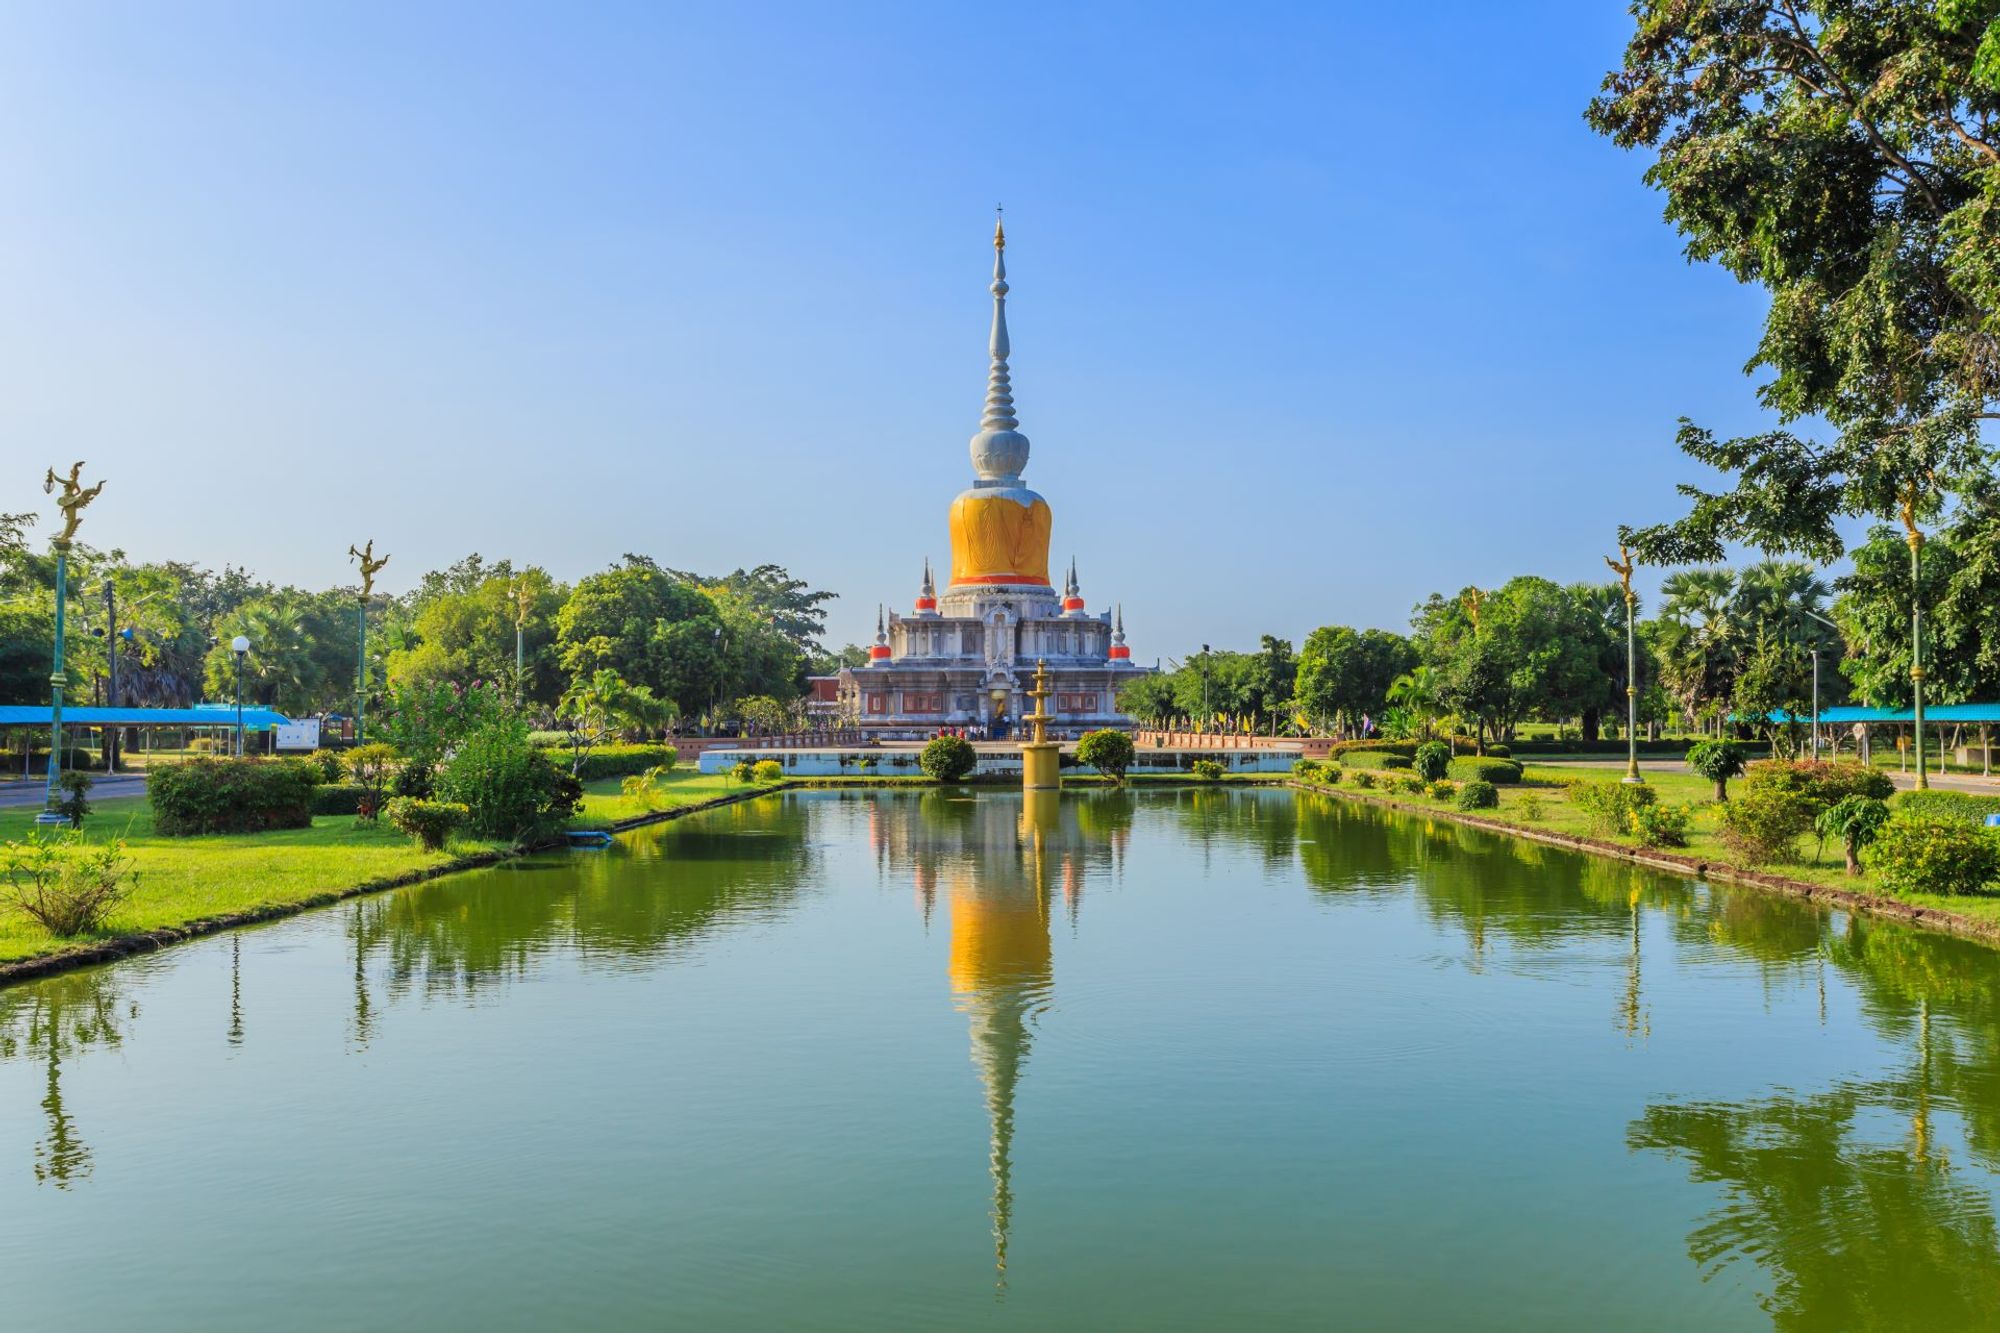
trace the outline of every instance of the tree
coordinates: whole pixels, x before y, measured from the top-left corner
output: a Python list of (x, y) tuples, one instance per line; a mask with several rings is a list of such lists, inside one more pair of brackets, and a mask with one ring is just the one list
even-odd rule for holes
[(1179, 711), (1174, 681), (1166, 673), (1149, 673), (1133, 680), (1121, 687), (1117, 697), (1117, 707), (1125, 714), (1153, 726), (1163, 726)]
[(977, 754), (970, 742), (956, 735), (940, 735), (929, 741), (919, 755), (919, 764), (922, 770), (935, 781), (946, 783), (959, 781), (971, 773), (977, 761)]
[(1434, 725), (1446, 715), (1442, 674), (1437, 667), (1421, 663), (1391, 681), (1385, 696), (1387, 704), (1406, 710), (1420, 721), (1424, 739), (1430, 738)]
[(1847, 875), (1857, 876), (1861, 873), (1860, 850), (1873, 841), (1890, 816), (1889, 806), (1881, 799), (1859, 795), (1852, 795), (1842, 799), (1818, 815), (1814, 828), (1822, 839), (1836, 837), (1841, 840)]
[(1712, 739), (1698, 742), (1689, 748), (1686, 758), (1690, 769), (1713, 783), (1716, 802), (1727, 802), (1727, 784), (1730, 779), (1741, 776), (1745, 769), (1745, 756), (1741, 747), (1731, 740)]
[(1123, 785), (1128, 770), (1135, 757), (1135, 749), (1132, 739), (1123, 731), (1108, 728), (1088, 732), (1080, 738), (1076, 753), (1077, 762), (1093, 767), (1116, 784)]
[(1358, 631), (1345, 626), (1323, 626), (1310, 633), (1298, 655), (1294, 695), (1298, 706), (1320, 726), (1353, 729), (1364, 714), (1378, 714), (1384, 709), (1393, 682), (1418, 664), (1416, 650), (1404, 636), (1377, 629)]
[(1684, 419), (1678, 437), (1685, 453), (1735, 478), (1721, 493), (1682, 485), (1693, 506), (1686, 519), (1625, 534), (1647, 560), (1668, 565), (1716, 560), (1731, 540), (1830, 562), (1844, 551), (1837, 521), (1856, 516), (1900, 521), (1918, 583), (1925, 524), (1987, 472), (1977, 423), (1999, 416), (2000, 142), (1993, 129), (2000, 102), (2000, 29), (1984, 0), (1886, 0), (1863, 7), (1836, 0), (1780, 0), (1724, 4), (1639, 0), (1636, 33), (1587, 118), (1623, 147), (1656, 150), (1646, 179), (1667, 195), (1667, 217), (1687, 239), (1687, 251), (1771, 292), (1765, 331), (1748, 369), (1769, 372), (1758, 396), (1786, 424), (1817, 415), (1833, 430), (1831, 441), (1812, 441), (1784, 428), (1726, 441)]
[(525, 623), (520, 626), (524, 679), (518, 683), (520, 697), (527, 702), (552, 705), (560, 695), (562, 676), (555, 654), (556, 623), (566, 592), (541, 569), (532, 567), (516, 572), (491, 575), (471, 588), (435, 587), (421, 598), (418, 609), (408, 622), (406, 643), (388, 653), (387, 678), (391, 685), (447, 683), (463, 688), (477, 681), (506, 681), (515, 690), (516, 632), (525, 607)]
[(717, 701), (723, 681), (724, 623), (714, 603), (698, 589), (665, 573), (651, 562), (628, 556), (625, 564), (580, 580), (556, 618), (556, 648), (561, 668), (574, 680), (608, 667), (626, 681), (647, 686), (657, 697), (670, 700), (685, 714), (697, 712)]

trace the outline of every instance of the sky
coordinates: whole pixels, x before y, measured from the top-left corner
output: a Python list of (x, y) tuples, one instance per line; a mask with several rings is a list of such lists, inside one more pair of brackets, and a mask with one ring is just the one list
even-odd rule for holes
[(908, 608), (926, 556), (947, 563), (946, 508), (964, 486), (985, 384), (993, 206), (1006, 204), (1015, 399), (1034, 452), (1024, 477), (1054, 508), (1054, 562), (1075, 557), (1093, 610), (1120, 601), (1137, 661), (1343, 624), (1401, 629), (1425, 595), (1527, 574), (1598, 581), (1618, 527), (1679, 516), (1675, 483), (1713, 481), (1672, 444), (1683, 414), (1728, 435), (1768, 425), (1744, 371), (1767, 304), (1761, 292), (1686, 260), (1636, 157), (1589, 132), (1582, 111), (1630, 33), (1616, 2), (1147, 4), (0, 4), (0, 511), (54, 509), (38, 483), (51, 463), (110, 479), (80, 537), (139, 559), (187, 559), (316, 588), (355, 580), (346, 547), (374, 538), (389, 591), (474, 550), (574, 579), (634, 552), (709, 573), (770, 561), (836, 593), (829, 638), (866, 642), (878, 602)]

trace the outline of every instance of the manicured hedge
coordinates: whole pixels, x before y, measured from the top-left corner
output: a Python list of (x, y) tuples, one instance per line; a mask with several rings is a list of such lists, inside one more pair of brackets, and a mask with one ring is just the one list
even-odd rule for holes
[[(1542, 754), (1624, 755), (1629, 751), (1625, 740), (1602, 740), (1591, 742), (1576, 740), (1559, 741), (1543, 739), (1517, 739), (1507, 743), (1511, 756)], [(1685, 739), (1665, 739), (1654, 741), (1641, 739), (1636, 748), (1639, 754), (1659, 757), (1683, 755), (1692, 741)], [(1755, 746), (1751, 748), (1761, 751), (1767, 747)]]
[(359, 814), (361, 801), (368, 789), (358, 784), (344, 783), (323, 783), (313, 788), (311, 810), (314, 815), (351, 816)]
[(169, 835), (257, 832), (271, 829), (310, 827), (314, 789), (318, 782), (318, 768), (302, 760), (200, 757), (151, 769), (146, 789), (158, 832)]
[(1342, 752), (1339, 757), (1343, 767), (1358, 769), (1410, 769), (1414, 761), (1409, 754), (1375, 749), (1355, 749)]
[(1521, 780), (1523, 769), (1519, 762), (1509, 759), (1484, 758), (1473, 756), (1461, 756), (1450, 761), (1448, 772), (1451, 778), (1463, 782), (1479, 781), (1496, 785), (1514, 785)]
[(1983, 824), (1989, 814), (2000, 813), (2000, 797), (1955, 791), (1930, 789), (1921, 791), (1904, 791), (1894, 799), (1894, 808), (1897, 814), (1911, 817), (1948, 818)]
[[(653, 744), (613, 744), (598, 746), (588, 754), (576, 776), (584, 782), (607, 778), (620, 778), (641, 773), (656, 766), (672, 766), (679, 756), (672, 746)], [(541, 747), (562, 770), (567, 771), (570, 763), (570, 753), (567, 747)]]
[(1412, 756), (1419, 742), (1415, 740), (1391, 740), (1372, 738), (1334, 742), (1329, 748), (1329, 755), (1336, 757), (1342, 757), (1351, 752), (1362, 751), (1399, 754), (1407, 757)]

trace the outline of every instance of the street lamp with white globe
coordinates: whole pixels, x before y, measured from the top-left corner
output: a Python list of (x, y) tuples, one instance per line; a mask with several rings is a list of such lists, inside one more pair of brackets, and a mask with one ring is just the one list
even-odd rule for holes
[(242, 673), (244, 660), (251, 645), (247, 636), (239, 634), (232, 639), (231, 647), (235, 660), (236, 751), (238, 758), (244, 755), (244, 740), (242, 694)]

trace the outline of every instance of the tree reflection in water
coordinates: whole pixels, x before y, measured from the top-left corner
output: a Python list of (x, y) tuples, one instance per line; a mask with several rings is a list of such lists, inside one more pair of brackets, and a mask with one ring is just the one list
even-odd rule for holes
[(91, 1048), (115, 1049), (123, 1043), (125, 1025), (138, 1016), (137, 1004), (123, 999), (116, 988), (114, 968), (95, 968), (61, 975), (0, 991), (0, 1059), (36, 1060), (46, 1063), (45, 1092), (40, 1104), (47, 1121), (47, 1133), (34, 1149), (33, 1170), (37, 1182), (65, 1189), (91, 1175), (92, 1157), (64, 1104), (62, 1085), (63, 1061)]

